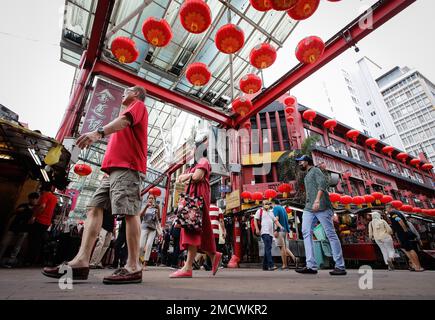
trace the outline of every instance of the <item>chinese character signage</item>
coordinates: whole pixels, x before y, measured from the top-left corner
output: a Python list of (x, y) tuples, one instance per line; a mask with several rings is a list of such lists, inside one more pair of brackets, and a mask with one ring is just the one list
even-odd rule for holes
[(89, 132), (94, 131), (103, 126), (109, 123), (117, 117), (118, 117), (120, 111), (123, 93), (124, 89), (120, 87), (111, 84), (103, 80), (98, 79), (89, 104), (81, 133), (83, 134)]

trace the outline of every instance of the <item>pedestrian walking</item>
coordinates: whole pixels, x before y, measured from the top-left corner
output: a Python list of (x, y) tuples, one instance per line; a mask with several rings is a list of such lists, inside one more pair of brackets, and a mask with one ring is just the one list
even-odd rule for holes
[(395, 255), (395, 251), (392, 236), (393, 232), (391, 228), (387, 222), (383, 220), (379, 211), (372, 211), (372, 221), (368, 224), (369, 234), (369, 238), (375, 241), (382, 253), (384, 261), (387, 266), (389, 271), (394, 271), (394, 265), (393, 263)]
[(335, 265), (335, 269), (329, 273), (334, 276), (342, 275), (346, 275), (345, 265), (341, 245), (333, 223), (333, 211), (329, 196), (327, 189), (328, 185), (324, 175), (320, 169), (314, 166), (312, 158), (306, 155), (296, 158), (299, 163), (300, 169), (306, 172), (304, 180), (304, 184), (306, 192), (306, 202), (302, 218), (302, 229), (306, 258), (306, 267), (300, 269), (296, 269), (296, 272), (304, 274), (316, 274), (318, 266), (314, 254), (313, 229), (313, 222), (316, 218), (322, 226), (330, 243)]
[[(140, 247), (140, 254), (139, 256), (143, 266), (142, 270), (146, 270), (147, 263), (149, 262), (150, 256), (154, 242), (156, 236), (159, 230), (161, 230), (160, 223), (160, 210), (159, 206), (156, 202), (155, 196), (149, 193), (147, 200), (147, 202), (140, 214), (142, 220), (141, 224)], [(162, 235), (160, 231), (159, 236)]]
[(115, 223), (115, 219), (110, 210), (103, 210), (103, 218), (102, 227), (99, 234), (96, 245), (93, 252), (90, 262), (90, 269), (103, 269), (102, 260), (107, 250), (110, 246), (111, 241), (113, 234)]

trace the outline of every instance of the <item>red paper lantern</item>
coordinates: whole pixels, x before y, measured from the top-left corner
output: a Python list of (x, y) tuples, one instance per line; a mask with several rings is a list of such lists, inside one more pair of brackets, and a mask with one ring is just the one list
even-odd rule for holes
[(286, 121), (290, 124), (293, 124), (295, 120), (296, 119), (292, 116), (291, 115), (287, 115), (286, 117)]
[(152, 187), (149, 191), (149, 194), (154, 195), (152, 196), (159, 197), (161, 194), (161, 190), (159, 188), (155, 187), (153, 189)]
[(410, 205), (403, 205), (400, 209), (400, 211), (407, 212), (412, 212), (412, 206)]
[(402, 201), (396, 200), (395, 200), (391, 202), (391, 205), (396, 209), (400, 209), (403, 205)]
[(145, 40), (154, 46), (159, 47), (163, 47), (169, 44), (173, 36), (171, 28), (167, 21), (163, 19), (157, 19), (153, 17), (150, 17), (143, 22), (142, 30)]
[(323, 125), (325, 128), (329, 129), (331, 133), (333, 133), (335, 128), (337, 125), (337, 121), (334, 119), (329, 119), (325, 121)]
[(199, 34), (205, 31), (211, 24), (212, 20), (211, 11), (208, 5), (202, 0), (187, 0), (181, 5), (179, 15), (182, 26), (188, 31), (195, 34)]
[(211, 74), (207, 67), (208, 66), (203, 63), (199, 62), (196, 62), (189, 65), (186, 70), (186, 77), (189, 82), (195, 86), (202, 86), (206, 85), (209, 81), (211, 77)]
[(304, 111), (302, 117), (306, 120), (310, 122), (312, 124), (313, 121), (316, 116), (316, 111), (315, 111), (311, 109)]
[(297, 104), (297, 98), (293, 96), (289, 96), (284, 99), (284, 104), (289, 107), (293, 107), (296, 108)]
[(135, 62), (139, 55), (139, 52), (134, 41), (127, 37), (117, 37), (112, 41), (111, 46), (111, 51), (112, 53), (120, 63), (130, 63)]
[(355, 144), (357, 139), (360, 134), (361, 133), (357, 130), (353, 129), (351, 130), (350, 130), (346, 133), (346, 137), (348, 137), (348, 138), (353, 140)]
[(372, 195), (365, 195), (364, 198), (365, 202), (370, 209), (372, 207), (372, 203), (376, 200)]
[(376, 202), (376, 204), (379, 204), (377, 205), (381, 204), (381, 199), (382, 199), (384, 195), (382, 193), (378, 192), (374, 192), (370, 194), (375, 198)]
[(325, 45), (321, 38), (314, 36), (310, 36), (300, 41), (296, 48), (296, 56), (298, 60), (302, 63), (309, 64), (315, 63), (322, 55), (325, 49)]
[(396, 158), (404, 163), (406, 163), (406, 159), (408, 158), (408, 154), (403, 152), (399, 153), (396, 157)]
[(279, 11), (286, 11), (291, 9), (297, 4), (298, 0), (270, 0), (272, 8), (273, 9)]
[(392, 202), (393, 200), (393, 198), (392, 197), (388, 195), (384, 195), (381, 199), (382, 200), (380, 200), (382, 204), (386, 204)]
[(386, 154), (391, 157), (394, 150), (394, 147), (390, 146), (386, 146), (382, 148), (382, 151), (385, 155)]
[(427, 171), (431, 171), (433, 169), (433, 165), (429, 163), (426, 163), (422, 165), (421, 168), (423, 170)]
[(293, 114), (295, 112), (295, 108), (293, 107), (286, 107), (285, 110), (286, 114), (289, 115)]
[(350, 208), (350, 204), (352, 203), (353, 199), (351, 196), (345, 195), (340, 197), (340, 201), (344, 206), (345, 204), (345, 208), (349, 210)]
[(243, 116), (249, 112), (253, 107), (251, 100), (245, 97), (237, 97), (232, 103), (232, 108), (234, 112)]
[(417, 207), (413, 207), (412, 212), (415, 213), (422, 213), (422, 209)]
[(372, 150), (375, 150), (376, 145), (379, 141), (378, 139), (374, 138), (368, 138), (367, 140), (366, 138), (365, 144), (368, 146), (372, 148)]
[(278, 194), (277, 193), (275, 190), (271, 189), (267, 189), (264, 194), (265, 198), (269, 200), (270, 201), (274, 198), (276, 198)]
[(335, 193), (330, 193), (329, 196), (329, 198), (332, 203), (334, 208), (337, 208), (338, 206), (338, 202), (340, 202), (341, 196), (339, 194)]
[(247, 121), (243, 123), (243, 128), (247, 129), (248, 130), (252, 129), (251, 128), (251, 124), (249, 120), (247, 120)]
[(297, 1), (296, 5), (287, 11), (287, 13), (292, 19), (300, 21), (300, 20), (304, 20), (308, 18), (314, 14), (318, 7), (320, 2), (320, 0), (301, 0)]
[(356, 196), (352, 198), (352, 203), (356, 205), (357, 205), (358, 208), (362, 208), (362, 204), (366, 202), (365, 201), (364, 197), (360, 196)]
[(232, 54), (238, 51), (243, 47), (245, 39), (244, 38), (244, 33), (240, 27), (234, 24), (227, 24), (218, 29), (215, 38), (215, 42), (218, 49), (220, 51), (227, 54)]
[(272, 8), (270, 0), (250, 0), (250, 4), (257, 10), (263, 12), (268, 11)]
[(250, 61), (251, 65), (252, 65), (258, 69), (264, 69), (269, 67), (275, 62), (277, 55), (276, 50), (274, 47), (267, 43), (263, 43), (256, 46), (251, 50), (250, 57)]
[(424, 213), (426, 215), (434, 217), (435, 215), (435, 209), (422, 209), (422, 213)]
[(247, 75), (246, 75), (240, 79), (239, 84), (240, 90), (245, 93), (248, 94), (253, 94), (257, 92), (261, 89), (262, 85), (262, 83), (261, 78), (256, 75), (252, 73)]
[(255, 203), (258, 205), (261, 200), (262, 202), (263, 198), (263, 193), (261, 192), (254, 192), (253, 195), (253, 200), (255, 200)]
[(248, 201), (251, 200), (253, 196), (251, 192), (245, 191), (243, 192), (242, 192), (241, 196), (244, 200), (245, 204), (246, 203), (250, 202)]
[(76, 164), (74, 167), (74, 171), (77, 175), (82, 176), (87, 176), (92, 173), (92, 169), (89, 165), (85, 164)]
[(292, 189), (292, 186), (290, 184), (284, 183), (278, 186), (278, 191), (282, 193), (283, 193), (283, 198), (287, 198), (289, 192), (290, 193)]
[(421, 159), (414, 159), (416, 158), (410, 160), (410, 164), (416, 167), (417, 168), (419, 168), (419, 165), (421, 161), (419, 160)]

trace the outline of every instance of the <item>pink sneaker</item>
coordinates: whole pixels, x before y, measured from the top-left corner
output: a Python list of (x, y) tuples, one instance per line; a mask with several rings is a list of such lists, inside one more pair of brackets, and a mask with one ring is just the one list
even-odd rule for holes
[(169, 275), (169, 278), (192, 278), (192, 270), (186, 271), (184, 271), (180, 269), (173, 273)]
[(216, 274), (219, 269), (219, 266), (222, 259), (222, 253), (218, 252), (216, 252), (215, 257), (213, 262), (212, 271), (213, 277)]

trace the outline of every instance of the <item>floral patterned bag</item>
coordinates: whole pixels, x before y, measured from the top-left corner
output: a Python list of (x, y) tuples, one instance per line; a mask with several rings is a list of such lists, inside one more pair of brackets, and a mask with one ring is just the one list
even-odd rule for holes
[(196, 196), (190, 197), (190, 190), (192, 179), (190, 179), (187, 191), (187, 193), (180, 193), (179, 198), (178, 205), (176, 209), (176, 214), (177, 218), (176, 224), (184, 228), (186, 232), (195, 233), (200, 233), (202, 230), (202, 220), (204, 205), (204, 201), (203, 197)]

